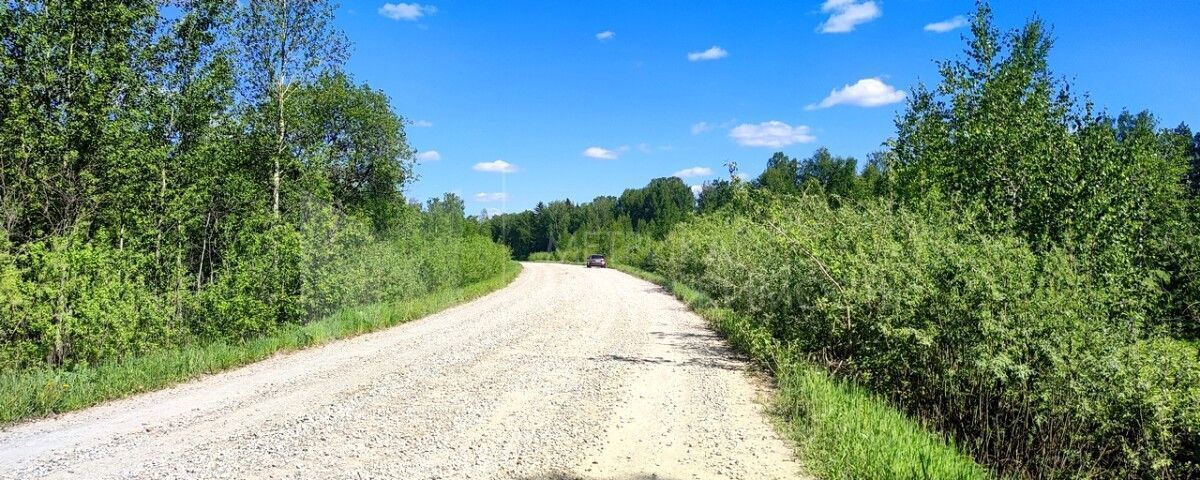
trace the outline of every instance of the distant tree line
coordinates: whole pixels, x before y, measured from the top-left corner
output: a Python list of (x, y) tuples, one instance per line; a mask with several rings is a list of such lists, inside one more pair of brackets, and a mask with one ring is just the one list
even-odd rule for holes
[(678, 177), (653, 178), (646, 187), (627, 189), (618, 197), (608, 196), (597, 197), (590, 202), (577, 204), (568, 199), (546, 203), (539, 202), (534, 209), (516, 213), (494, 215), (485, 220), (493, 239), (509, 246), (516, 258), (525, 259), (532, 253), (553, 251), (568, 243), (572, 236), (577, 234), (617, 232), (640, 233), (656, 238), (662, 238), (674, 224), (686, 219), (695, 212), (696, 199), (690, 188)]
[[(484, 222), (495, 240), (509, 246), (517, 258), (524, 259), (535, 253), (559, 251), (578, 246), (585, 236), (600, 238), (610, 235), (644, 235), (648, 238), (663, 239), (673, 226), (695, 215), (719, 211), (734, 200), (735, 185), (743, 185), (758, 190), (787, 195), (824, 193), (834, 203), (888, 196), (894, 187), (888, 176), (890, 151), (872, 153), (866, 167), (860, 170), (854, 157), (834, 157), (827, 149), (821, 148), (803, 161), (777, 151), (768, 161), (766, 169), (751, 182), (743, 182), (735, 166), (731, 166), (730, 179), (718, 179), (704, 182), (695, 194), (679, 177), (654, 178), (644, 187), (626, 189), (619, 197), (599, 196), (589, 202), (575, 203), (568, 199), (538, 203), (533, 210), (489, 216)], [(602, 250), (592, 253), (607, 253), (600, 244), (593, 244)]]

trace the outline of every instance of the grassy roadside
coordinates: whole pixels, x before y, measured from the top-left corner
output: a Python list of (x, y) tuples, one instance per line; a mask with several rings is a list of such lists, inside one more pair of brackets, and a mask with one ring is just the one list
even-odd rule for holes
[(152, 354), (70, 371), (48, 369), (0, 375), (0, 425), (37, 417), (84, 408), (109, 400), (158, 389), (203, 375), (218, 372), (262, 360), (274, 354), (302, 349), (408, 322), (473, 299), (508, 285), (521, 271), (520, 265), (510, 261), (511, 266), (498, 276), (464, 287), (444, 290), (406, 301), (394, 303), (383, 303), (344, 309), (321, 320), (304, 325), (283, 328), (270, 335), (239, 343), (218, 342), (163, 351)]
[(713, 306), (706, 294), (662, 276), (624, 265), (613, 265), (617, 269), (662, 286), (707, 320), (736, 348), (746, 353), (771, 371), (778, 385), (776, 410), (788, 435), (796, 442), (807, 469), (821, 479), (891, 478), (901, 479), (989, 479), (988, 471), (940, 436), (930, 432), (876, 396), (847, 382), (831, 377), (827, 372), (790, 351), (748, 318), (730, 310)]

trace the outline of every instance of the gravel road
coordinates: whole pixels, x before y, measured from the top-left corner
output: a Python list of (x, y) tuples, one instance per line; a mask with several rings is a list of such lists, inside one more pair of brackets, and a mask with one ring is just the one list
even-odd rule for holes
[(15, 425), (0, 431), (0, 478), (447, 478), (590, 479), (797, 478), (802, 474), (789, 445), (775, 433), (762, 413), (763, 388), (702, 320), (656, 286), (616, 271), (531, 262), (510, 286), (477, 300), (395, 328), (271, 359), (166, 389), (47, 419)]

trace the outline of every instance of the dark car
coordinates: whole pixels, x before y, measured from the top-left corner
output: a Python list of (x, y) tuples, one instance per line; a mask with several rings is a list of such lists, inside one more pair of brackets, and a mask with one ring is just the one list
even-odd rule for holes
[(606, 268), (607, 264), (606, 258), (602, 255), (594, 254), (589, 256), (585, 265), (589, 268), (593, 267)]

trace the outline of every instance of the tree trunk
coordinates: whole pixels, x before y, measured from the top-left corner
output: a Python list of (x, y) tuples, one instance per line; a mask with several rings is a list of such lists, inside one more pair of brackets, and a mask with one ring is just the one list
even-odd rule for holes
[(280, 158), (285, 150), (286, 131), (285, 116), (285, 104), (287, 83), (288, 41), (288, 0), (282, 0), (281, 5), (281, 17), (283, 24), (280, 30), (280, 59), (276, 88), (278, 118), (277, 129), (277, 146), (274, 161), (273, 184), (273, 214), (277, 220), (280, 215), (281, 163)]

